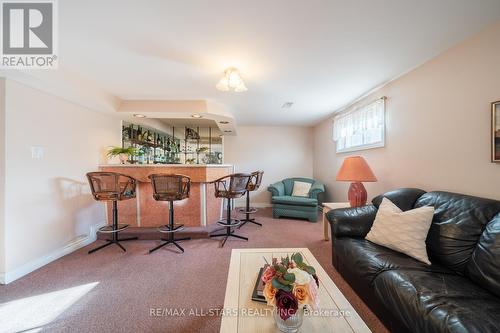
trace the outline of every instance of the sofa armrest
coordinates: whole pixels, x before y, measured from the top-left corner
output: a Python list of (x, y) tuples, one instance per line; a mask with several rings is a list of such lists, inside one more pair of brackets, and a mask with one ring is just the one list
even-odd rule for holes
[(315, 181), (311, 187), (309, 195), (309, 197), (313, 199), (317, 199), (318, 194), (321, 193), (325, 192), (325, 185), (318, 181)]
[(273, 196), (281, 196), (285, 195), (285, 191), (284, 184), (283, 182), (276, 182), (276, 183), (269, 185), (267, 189), (271, 194)]
[(365, 206), (353, 208), (335, 209), (328, 212), (326, 217), (330, 223), (332, 232), (332, 237), (365, 237), (372, 225), (378, 210), (372, 205)]

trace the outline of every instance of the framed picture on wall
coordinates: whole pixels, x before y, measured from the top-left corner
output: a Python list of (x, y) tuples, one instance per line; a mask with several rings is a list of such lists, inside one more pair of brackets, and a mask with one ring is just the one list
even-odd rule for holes
[(492, 102), (492, 162), (500, 163), (500, 101)]

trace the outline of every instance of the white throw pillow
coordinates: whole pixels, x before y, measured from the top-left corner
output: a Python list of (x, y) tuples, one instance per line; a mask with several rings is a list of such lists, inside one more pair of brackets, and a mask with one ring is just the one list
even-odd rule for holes
[(313, 184), (305, 182), (299, 181), (294, 181), (292, 196), (309, 197), (309, 192), (312, 185)]
[(366, 237), (367, 240), (377, 244), (405, 254), (429, 265), (431, 264), (428, 258), (425, 241), (434, 216), (434, 207), (430, 206), (426, 206), (410, 210), (404, 212), (387, 198), (383, 198), (381, 205), (380, 205), (373, 224), (369, 232)]

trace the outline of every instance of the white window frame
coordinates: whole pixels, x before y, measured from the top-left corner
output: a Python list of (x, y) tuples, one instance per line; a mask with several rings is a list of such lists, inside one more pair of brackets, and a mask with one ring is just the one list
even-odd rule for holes
[[(383, 97), (349, 111), (340, 113), (340, 114), (334, 117), (333, 124), (333, 140), (335, 141), (336, 149), (336, 153), (343, 153), (376, 148), (385, 147), (385, 109), (386, 111), (385, 102), (386, 98)], [(382, 110), (381, 121), (382, 122), (381, 129), (381, 139), (375, 142), (365, 143), (339, 148), (339, 143), (338, 141), (340, 134), (334, 132), (343, 130), (338, 128), (336, 130), (335, 121), (341, 119), (351, 117), (358, 113), (368, 112), (369, 110), (375, 103), (381, 103)], [(367, 129), (365, 128), (360, 135), (362, 135), (364, 140), (364, 136), (366, 135)]]

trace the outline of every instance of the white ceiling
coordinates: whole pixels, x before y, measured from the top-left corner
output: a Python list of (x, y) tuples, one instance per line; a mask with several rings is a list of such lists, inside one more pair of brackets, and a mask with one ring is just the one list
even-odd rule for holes
[[(373, 88), (411, 69), (500, 19), (500, 0), (356, 0), (324, 0), (265, 0), (237, 1), (233, 0), (187, 1), (59, 0), (59, 58), (61, 67), (109, 93), (123, 99), (206, 99), (222, 103), (234, 116), (239, 125), (311, 125)], [(217, 91), (214, 86), (228, 66), (238, 66), (249, 90), (244, 93), (226, 93)], [(287, 100), (295, 103), (291, 109), (280, 109)]]

